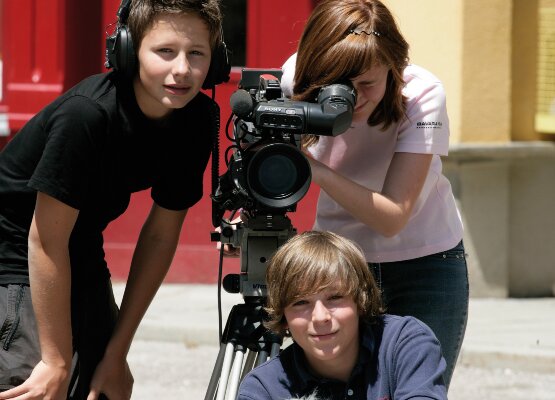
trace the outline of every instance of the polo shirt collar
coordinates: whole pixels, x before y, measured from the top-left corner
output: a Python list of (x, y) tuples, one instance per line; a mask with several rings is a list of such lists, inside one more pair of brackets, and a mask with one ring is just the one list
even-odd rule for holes
[[(336, 380), (315, 376), (310, 370), (304, 352), (300, 346), (295, 341), (292, 345), (293, 363), (295, 367), (296, 379), (298, 383), (298, 387), (302, 392), (311, 391), (322, 383), (334, 381)], [(367, 363), (372, 357), (375, 350), (375, 336), (371, 323), (360, 320), (360, 349), (358, 358), (354, 368), (351, 374), (350, 380), (355, 376), (363, 372)]]

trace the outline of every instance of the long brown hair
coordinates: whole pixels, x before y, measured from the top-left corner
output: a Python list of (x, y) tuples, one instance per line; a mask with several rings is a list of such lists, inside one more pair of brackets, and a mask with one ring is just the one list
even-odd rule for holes
[(316, 98), (319, 89), (323, 86), (342, 81), (351, 80), (360, 75), (376, 64), (387, 66), (390, 70), (388, 75), (385, 96), (368, 119), (368, 124), (372, 126), (383, 124), (383, 129), (400, 120), (405, 116), (405, 100), (402, 94), (404, 84), (403, 71), (408, 64), (408, 44), (403, 37), (390, 11), (378, 0), (322, 0), (314, 9), (306, 25), (298, 46), (293, 92), (295, 100), (312, 101)]
[(343, 295), (352, 296), (356, 304), (361, 318), (372, 323), (383, 311), (380, 291), (359, 248), (352, 241), (331, 232), (309, 231), (293, 237), (278, 249), (271, 259), (267, 270), (266, 279), (268, 287), (267, 311), (270, 318), (265, 324), (267, 328), (285, 337), (287, 323), (284, 316), (285, 308), (302, 297), (315, 294), (331, 286), (339, 286)]

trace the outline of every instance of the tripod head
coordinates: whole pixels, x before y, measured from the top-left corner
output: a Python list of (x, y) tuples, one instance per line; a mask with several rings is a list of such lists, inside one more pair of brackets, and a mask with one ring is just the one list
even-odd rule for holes
[(265, 277), (267, 263), (274, 252), (291, 237), (295, 235), (297, 231), (292, 225), (290, 219), (284, 214), (262, 214), (251, 217), (235, 226), (222, 219), (220, 234), (212, 239), (219, 240), (223, 245), (228, 244), (240, 249), (241, 270), (240, 274), (231, 274), (226, 276), (223, 281), (223, 288), (230, 293), (241, 293), (246, 302), (259, 302), (267, 296), (267, 291)]
[(232, 308), (223, 333), (221, 327), (221, 308), (220, 312), (220, 349), (204, 400), (222, 400), (227, 393), (227, 399), (235, 398), (240, 382), (246, 373), (267, 360), (278, 355), (283, 341), (282, 337), (266, 329), (263, 323), (267, 317), (265, 308), (267, 295), (266, 276), (266, 264), (275, 251), (291, 237), (295, 235), (296, 231), (285, 213), (260, 213), (249, 217), (246, 221), (234, 225), (222, 217), (219, 232), (212, 232), (212, 241), (220, 241), (222, 246), (221, 251), (223, 256), (223, 245), (228, 244), (240, 249), (241, 269), (240, 274), (229, 274), (223, 280), (224, 289), (230, 293), (241, 293), (244, 299), (244, 304), (237, 304)]

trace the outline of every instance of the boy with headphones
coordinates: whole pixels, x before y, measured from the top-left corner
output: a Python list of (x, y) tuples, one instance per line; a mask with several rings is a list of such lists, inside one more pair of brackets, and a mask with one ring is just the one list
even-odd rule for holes
[[(107, 63), (114, 71), (89, 77), (47, 106), (24, 126), (0, 154), (0, 373), (0, 399), (24, 398), (29, 399), (130, 399), (133, 381), (126, 358), (135, 331), (170, 266), (187, 210), (201, 199), (203, 174), (211, 151), (217, 105), (199, 89), (210, 88), (228, 78), (229, 68), (221, 35), (221, 15), (218, 0), (124, 0), (119, 8), (117, 32), (107, 40)], [(120, 311), (115, 303), (103, 249), (103, 229), (127, 209), (131, 193), (150, 188), (153, 205), (138, 238)]]

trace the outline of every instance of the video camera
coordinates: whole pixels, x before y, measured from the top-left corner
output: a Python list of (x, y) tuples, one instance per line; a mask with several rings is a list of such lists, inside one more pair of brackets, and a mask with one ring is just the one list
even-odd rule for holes
[(233, 136), (229, 138), (235, 143), (230, 148), (233, 152), (231, 159), (227, 161), (228, 171), (219, 178), (219, 187), (213, 195), (213, 226), (219, 226), (221, 218), (225, 210), (236, 210), (241, 208), (252, 215), (262, 213), (283, 214), (288, 211), (294, 211), (296, 204), (308, 191), (311, 179), (310, 165), (300, 149), (301, 134), (336, 136), (343, 132), (350, 126), (356, 98), (354, 89), (346, 84), (334, 84), (321, 88), (315, 103), (293, 101), (283, 97), (280, 86), (281, 70), (265, 70), (244, 68), (238, 90), (231, 96), (230, 103), (234, 117)]
[[(214, 226), (220, 228), (220, 232), (215, 232), (212, 239), (241, 249), (241, 275), (227, 275), (224, 280), (224, 288), (229, 292), (241, 292), (245, 297), (262, 298), (266, 293), (265, 276), (266, 262), (277, 248), (296, 233), (285, 213), (295, 211), (297, 202), (302, 199), (308, 190), (311, 182), (311, 171), (309, 162), (301, 150), (301, 134), (337, 136), (350, 127), (356, 99), (355, 90), (348, 84), (333, 84), (322, 88), (319, 92), (315, 103), (291, 100), (283, 97), (280, 86), (281, 70), (272, 69), (266, 70), (244, 68), (242, 72), (239, 88), (230, 98), (232, 113), (229, 123), (233, 120), (233, 136), (227, 135), (232, 142), (226, 151), (227, 171), (217, 179), (217, 186), (213, 182), (212, 204), (212, 218)], [(246, 221), (236, 225), (222, 218), (226, 211), (236, 212), (240, 209), (248, 216)]]

